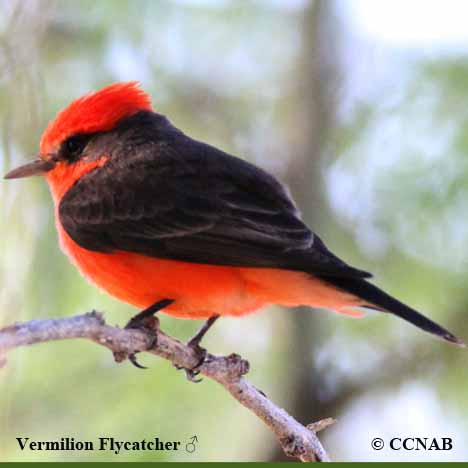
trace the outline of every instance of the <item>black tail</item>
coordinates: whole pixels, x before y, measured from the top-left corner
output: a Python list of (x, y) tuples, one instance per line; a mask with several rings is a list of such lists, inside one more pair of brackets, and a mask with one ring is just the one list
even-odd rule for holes
[(345, 291), (364, 299), (368, 303), (374, 305), (376, 310), (392, 313), (398, 316), (420, 328), (445, 340), (462, 347), (465, 347), (465, 343), (454, 335), (439, 325), (415, 310), (404, 304), (365, 280), (361, 279), (328, 277), (322, 277), (323, 280)]

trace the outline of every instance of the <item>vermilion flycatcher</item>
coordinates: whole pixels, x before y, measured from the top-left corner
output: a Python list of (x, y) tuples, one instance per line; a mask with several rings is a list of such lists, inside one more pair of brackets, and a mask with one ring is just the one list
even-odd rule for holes
[(56, 222), (61, 248), (83, 275), (96, 285), (117, 298), (145, 310), (136, 317), (143, 318), (161, 309), (172, 316), (188, 319), (210, 319), (191, 343), (194, 347), (218, 316), (243, 316), (271, 303), (289, 307), (304, 305), (329, 309), (348, 315), (359, 316), (358, 306), (392, 313), (452, 343), (463, 345), (462, 341), (440, 326), (368, 282), (370, 274), (350, 266), (330, 252), (318, 236), (302, 222), (298, 210), (285, 188), (271, 175), (249, 163), (189, 137), (172, 125), (166, 117), (153, 111), (150, 99), (135, 82), (114, 84), (74, 101), (49, 124), (41, 139), (39, 159), (6, 174), (7, 179), (43, 174), (48, 182), (55, 204)]

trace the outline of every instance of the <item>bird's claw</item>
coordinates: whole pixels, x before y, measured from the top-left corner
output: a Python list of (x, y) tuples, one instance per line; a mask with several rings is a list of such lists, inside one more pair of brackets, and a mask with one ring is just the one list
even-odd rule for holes
[[(127, 323), (124, 329), (138, 329), (143, 331), (146, 333), (150, 332), (152, 340), (151, 344), (147, 349), (151, 349), (155, 347), (157, 343), (157, 331), (159, 328), (159, 319), (155, 316), (151, 316), (143, 319), (139, 319), (134, 317)], [(139, 369), (147, 369), (147, 367), (140, 364), (137, 359), (136, 354), (139, 352), (128, 353), (127, 358), (133, 366)]]
[(141, 365), (138, 361), (136, 357), (136, 353), (132, 353), (128, 355), (128, 359), (133, 366), (139, 369), (148, 369), (148, 367)]
[(184, 369), (186, 376), (187, 380), (193, 383), (199, 383), (204, 379), (200, 378), (195, 378), (198, 376), (200, 372), (196, 370), (190, 369)]
[(200, 367), (204, 364), (207, 354), (206, 349), (201, 347), (197, 342), (191, 340), (186, 344), (195, 351), (199, 357), (199, 361), (195, 366), (191, 368), (187, 368), (174, 364), (174, 367), (178, 370), (184, 370), (187, 380), (194, 383), (200, 383), (203, 379), (197, 377), (200, 373)]

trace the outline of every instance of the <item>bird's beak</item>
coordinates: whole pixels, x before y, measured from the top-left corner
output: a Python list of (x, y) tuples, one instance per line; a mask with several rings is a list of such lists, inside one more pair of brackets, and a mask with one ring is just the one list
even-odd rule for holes
[(49, 171), (55, 167), (55, 163), (51, 161), (45, 160), (39, 158), (29, 163), (19, 167), (7, 173), (4, 177), (4, 179), (11, 179), (27, 177), (35, 175), (39, 175)]

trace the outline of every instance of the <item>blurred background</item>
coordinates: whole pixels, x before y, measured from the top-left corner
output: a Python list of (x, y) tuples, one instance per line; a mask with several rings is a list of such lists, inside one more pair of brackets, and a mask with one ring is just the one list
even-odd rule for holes
[[(429, 315), (466, 340), (468, 336), (468, 223), (465, 208), (468, 197), (468, 3), (462, 0), (264, 0), (239, 2), (226, 0), (130, 1), (0, 0), (0, 168), (3, 173), (34, 155), (46, 123), (72, 99), (117, 80), (139, 80), (153, 98), (154, 106), (188, 134), (262, 166), (289, 184), (306, 220), (336, 254), (352, 264), (375, 274), (375, 283)], [(240, 320), (224, 318), (204, 342), (213, 353), (239, 352), (252, 363), (251, 381), (304, 424), (332, 415), (339, 421), (320, 435), (333, 461), (403, 460), (468, 460), (468, 352), (438, 341), (397, 318), (373, 312), (359, 321), (318, 310), (273, 308)], [(8, 366), (0, 371), (0, 461), (90, 460), (259, 461), (284, 459), (273, 436), (257, 418), (239, 406), (223, 389), (209, 380), (193, 386), (165, 361), (144, 355), (140, 361), (151, 369), (141, 372), (127, 363), (116, 365), (109, 352), (85, 341), (49, 343), (11, 353)], [(87, 285), (58, 249), (50, 195), (43, 179), (0, 182), (0, 326), (21, 320), (78, 314), (94, 308), (105, 312), (109, 323), (123, 325), (135, 311)], [(135, 440), (155, 437), (185, 441), (196, 434), (199, 440), (196, 452), (141, 452), (113, 455), (108, 452), (21, 452), (15, 438), (94, 440), (99, 437)], [(373, 437), (453, 437), (453, 450), (446, 452), (372, 451)], [(200, 324), (163, 317), (162, 329), (182, 339), (190, 337)]]

